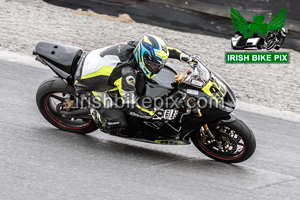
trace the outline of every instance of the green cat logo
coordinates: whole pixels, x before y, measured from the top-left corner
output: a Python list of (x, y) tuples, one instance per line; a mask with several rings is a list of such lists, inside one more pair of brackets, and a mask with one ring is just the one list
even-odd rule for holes
[(281, 31), (281, 30), (284, 26), (286, 19), (286, 7), (285, 7), (277, 13), (273, 19), (271, 20), (269, 24), (265, 23), (263, 23), (265, 19), (266, 18), (262, 15), (253, 17), (253, 23), (248, 24), (247, 22), (242, 16), (239, 12), (231, 7), (231, 21), (235, 31), (240, 32), (243, 36), (245, 38), (251, 37), (255, 33), (263, 37), (268, 35), (268, 31)]

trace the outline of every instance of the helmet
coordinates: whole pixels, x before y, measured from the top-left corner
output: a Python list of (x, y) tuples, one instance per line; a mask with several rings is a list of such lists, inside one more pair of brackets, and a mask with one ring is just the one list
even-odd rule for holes
[(158, 37), (153, 35), (145, 35), (142, 40), (141, 40), (133, 51), (135, 60), (136, 60), (139, 65), (139, 67), (148, 78), (153, 78), (162, 68), (166, 62), (167, 59), (169, 55), (169, 52), (167, 47), (164, 41)]
[(281, 30), (282, 37), (283, 35), (285, 38), (288, 32), (288, 29), (283, 27)]

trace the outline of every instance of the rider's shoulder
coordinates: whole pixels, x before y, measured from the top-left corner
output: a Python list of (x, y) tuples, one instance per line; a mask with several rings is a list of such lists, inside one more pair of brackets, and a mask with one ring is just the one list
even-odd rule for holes
[(128, 65), (124, 65), (123, 67), (122, 65), (122, 75), (126, 75), (130, 74), (135, 75), (136, 73), (134, 69), (132, 67)]

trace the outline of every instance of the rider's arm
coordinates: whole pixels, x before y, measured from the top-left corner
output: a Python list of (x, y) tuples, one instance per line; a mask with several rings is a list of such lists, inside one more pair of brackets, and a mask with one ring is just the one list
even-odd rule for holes
[[(146, 108), (136, 102), (136, 96), (135, 81), (136, 83), (135, 77), (136, 79), (135, 73), (125, 73), (120, 79), (116, 80), (115, 85), (116, 85), (118, 89), (125, 107), (124, 107), (123, 111), (128, 114), (136, 117), (145, 119), (162, 120), (162, 119), (169, 120), (174, 120), (177, 115), (177, 110), (173, 109), (169, 109), (165, 111), (169, 114), (166, 115), (162, 113), (164, 113), (165, 112), (161, 109), (160, 108), (160, 112), (156, 113), (153, 109)], [(154, 115), (156, 115), (156, 118), (154, 118)]]
[[(193, 62), (196, 62), (196, 57), (194, 56), (190, 56), (192, 55), (187, 54), (184, 52), (175, 48), (171, 47), (167, 46), (169, 53), (169, 58), (172, 58), (177, 59), (181, 61), (184, 61), (190, 64)], [(175, 78), (176, 82), (180, 83), (184, 81), (185, 80), (185, 76), (183, 74), (179, 74), (175, 76)]]
[(182, 51), (172, 47), (169, 47), (168, 45), (167, 49), (168, 47), (169, 54), (169, 58), (177, 59), (180, 60), (180, 55), (182, 52)]
[(122, 76), (118, 79), (116, 80), (114, 84), (118, 89), (120, 95), (125, 108), (124, 107), (125, 112), (126, 112), (131, 115), (142, 118), (150, 118), (154, 115), (154, 111), (152, 111), (141, 106), (137, 104), (136, 99), (136, 90), (135, 86), (136, 80), (136, 74), (131, 70), (126, 70), (126, 67), (122, 72)]
[(169, 58), (181, 60), (179, 61), (186, 61), (186, 63), (189, 59), (190, 55), (189, 55), (182, 51), (178, 49), (171, 47), (168, 46), (167, 49), (168, 47), (169, 54)]

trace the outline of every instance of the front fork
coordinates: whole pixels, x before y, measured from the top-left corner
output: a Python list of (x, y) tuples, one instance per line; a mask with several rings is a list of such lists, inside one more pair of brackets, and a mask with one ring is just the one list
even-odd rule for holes
[(215, 142), (215, 137), (211, 132), (209, 129), (207, 123), (206, 125), (205, 123), (204, 128), (206, 132), (210, 138), (212, 142)]
[[(204, 127), (205, 131), (213, 143), (214, 141), (215, 143), (215, 137), (214, 136), (209, 129), (208, 125), (206, 124), (202, 127)], [(199, 117), (202, 117), (202, 114), (200, 109), (198, 107), (197, 110)]]
[[(205, 144), (207, 140), (207, 136), (208, 137), (212, 140), (210, 141), (216, 143), (219, 149), (223, 149), (223, 146), (221, 141), (216, 140), (214, 135), (213, 135), (209, 129), (208, 125), (206, 123), (203, 127), (205, 132), (207, 135), (202, 138), (202, 143)], [(235, 115), (232, 113), (230, 113), (228, 119), (223, 119), (217, 122), (217, 126), (218, 124), (220, 125), (225, 123), (229, 123), (235, 121), (237, 119)], [(198, 109), (198, 114), (201, 118), (202, 115), (200, 111), (200, 109)]]

